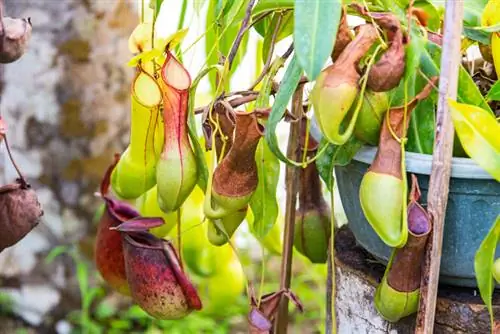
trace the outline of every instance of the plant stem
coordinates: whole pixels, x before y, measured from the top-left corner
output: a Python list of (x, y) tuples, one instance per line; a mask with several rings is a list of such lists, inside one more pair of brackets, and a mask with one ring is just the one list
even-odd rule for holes
[[(241, 95), (241, 97), (232, 99), (233, 100), (228, 101), (228, 102), (231, 106), (231, 107), (235, 108), (243, 104), (254, 101), (258, 98), (259, 92), (249, 91), (246, 92), (242, 91), (243, 92), (239, 92), (231, 93), (225, 96)], [(202, 114), (208, 107), (209, 109), (210, 104), (205, 106), (196, 108), (194, 111), (195, 114)]]
[(230, 70), (235, 57), (242, 40), (244, 34), (250, 22), (250, 19), (255, 0), (250, 0), (246, 9), (245, 17), (243, 21), (236, 37), (234, 41), (227, 59), (228, 65), (228, 70)]
[(3, 46), (4, 28), (3, 15), (4, 17), (4, 5), (3, 0), (0, 0), (0, 50), (3, 50)]
[(270, 45), (270, 49), (263, 69), (259, 76), (251, 86), (248, 90), (253, 90), (262, 80), (267, 73), (269, 71), (276, 41), (280, 28), (282, 19), (282, 15), (279, 15), (277, 21), (275, 29), (273, 33)]
[[(287, 166), (285, 180), (286, 188), (285, 223), (283, 238), (283, 247), (281, 267), (281, 271), (280, 290), (286, 290), (290, 289), (291, 277), (295, 218), (298, 186), (298, 172), (297, 167)], [(288, 142), (287, 154), (290, 159), (297, 161), (300, 157), (299, 143), (300, 131), (300, 122), (292, 122), (290, 126), (290, 130)], [(288, 319), (288, 298), (281, 298), (275, 325), (275, 333), (280, 334), (287, 333)], [(300, 118), (303, 112), (303, 86), (299, 85), (293, 96), (292, 103), (292, 115), (298, 119)]]
[(11, 153), (10, 147), (8, 143), (7, 136), (5, 135), (3, 135), (4, 142), (8, 155), (8, 156), (18, 175), (22, 184), (26, 185), (27, 184), (26, 180), (22, 174), (13, 157)]
[(448, 196), (454, 135), (454, 130), (447, 101), (448, 98), (456, 99), (457, 93), (459, 67), (461, 55), (460, 50), (464, 1), (446, 0), (443, 42), (443, 50), (441, 60), (441, 69), (439, 83), (439, 97), (436, 118), (436, 130), (433, 154), (433, 160), (427, 199), (429, 214), (433, 222), (433, 229), (431, 233), (431, 240), (427, 244), (423, 271), (421, 281), (421, 292), (415, 332), (421, 334), (433, 332), (438, 285), (442, 250), (444, 222)]
[(177, 239), (179, 258), (179, 262), (182, 270), (184, 270), (184, 268), (182, 258), (182, 246), (181, 219), (181, 209), (183, 208), (179, 208), (177, 211), (176, 217), (177, 219)]
[[(330, 194), (330, 212), (331, 230), (329, 242), (328, 262), (327, 266), (326, 299), (327, 304), (326, 307), (327, 311), (326, 316), (326, 334), (336, 334), (337, 330), (336, 309), (335, 305), (336, 297), (336, 282), (335, 259), (335, 231), (336, 225), (334, 211), (334, 179), (332, 176), (329, 188), (331, 189)], [(336, 153), (333, 158), (335, 160)], [(332, 169), (331, 173), (333, 173)]]

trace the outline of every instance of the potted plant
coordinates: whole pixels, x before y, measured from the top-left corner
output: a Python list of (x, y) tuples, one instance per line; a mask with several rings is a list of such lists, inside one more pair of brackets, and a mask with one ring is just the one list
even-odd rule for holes
[[(367, 80), (368, 91), (361, 85), (362, 101), (357, 107), (354, 99), (348, 102), (350, 110), (344, 112), (345, 118), (331, 122), (322, 113), (331, 117), (327, 109), (346, 110), (340, 108), (342, 101), (326, 102), (319, 97), (312, 96), (316, 114), (312, 132), (316, 139), (325, 138), (332, 144), (329, 153), (319, 159), (325, 171), (325, 180), (333, 164), (342, 203), (348, 219), (348, 225), (357, 240), (365, 249), (390, 267), (399, 250), (407, 247), (412, 236), (410, 214), (404, 218), (411, 174), (415, 175), (421, 190), (422, 199), (426, 198), (431, 171), (435, 129), (435, 113), (437, 105), (437, 92), (418, 97), (424, 88), (439, 71), (442, 36), (442, 9), (429, 2), (410, 2), (406, 10), (415, 15), (415, 20), (399, 21), (409, 41), (404, 50), (405, 72), (394, 70), (399, 64), (395, 59), (395, 35), (394, 30), (385, 33), (389, 47), (378, 63), (383, 66), (382, 58), (393, 50), (391, 68), (385, 67), (384, 80), (380, 78), (370, 85), (370, 75)], [(495, 251), (498, 238), (498, 216), (500, 211), (500, 141), (496, 133), (500, 128), (498, 122), (498, 94), (500, 87), (498, 79), (500, 63), (498, 52), (498, 19), (493, 13), (498, 7), (498, 1), (465, 3), (464, 29), (462, 43), (463, 61), (459, 70), (457, 102), (448, 101), (456, 131), (451, 170), (451, 177), (445, 224), (440, 276), (441, 283), (464, 287), (479, 287), (483, 298), (490, 308), (494, 274), (499, 272), (500, 262), (492, 262), (499, 253)], [(357, 6), (354, 14), (371, 17), (383, 30), (388, 20), (384, 15), (392, 9), (387, 3), (381, 10), (374, 7), (360, 10)], [(333, 87), (337, 84), (339, 96), (346, 88), (333, 81), (323, 84), (321, 94), (333, 93)], [(386, 318), (392, 321), (390, 310), (383, 310), (383, 302), (378, 302), (378, 308)], [(388, 81), (399, 82), (388, 89), (380, 89), (380, 85)], [(470, 58), (471, 47), (476, 47), (478, 52)], [(342, 136), (338, 134), (342, 128), (351, 136)], [(415, 26), (419, 27), (425, 33), (415, 32)], [(408, 116), (408, 126), (401, 118)], [(392, 16), (397, 16), (398, 10), (392, 10)], [(387, 96), (379, 95), (382, 90)], [(392, 80), (398, 74), (398, 80)]]
[[(279, 204), (277, 198), (280, 160), (287, 165), (285, 219), (280, 290), (256, 296), (249, 283), (249, 328), (256, 333), (270, 333), (273, 321), (278, 332), (286, 331), (288, 307), (277, 307), (289, 298), (302, 311), (302, 305), (290, 289), (293, 246), (314, 263), (326, 263), (328, 251), (333, 252), (334, 218), (322, 194), (320, 176), (333, 194), (333, 167), (351, 228), (361, 244), (375, 255), (403, 268), (397, 258), (411, 246), (422, 250), (433, 223), (420, 200), (426, 190), (436, 125), (434, 121), (441, 47), (441, 10), (428, 1), (359, 1), (277, 1), (273, 0), (209, 1), (207, 10), (206, 63), (193, 77), (183, 62), (180, 46), (187, 30), (181, 28), (166, 38), (155, 36), (155, 23), (166, 3), (142, 0), (141, 22), (128, 40), (133, 57), (128, 64), (137, 71), (131, 89), (131, 115), (130, 144), (106, 171), (100, 191), (107, 209), (101, 218), (95, 257), (103, 278), (132, 298), (152, 316), (164, 319), (181, 318), (203, 306), (189, 275), (194, 272), (207, 279), (218, 270), (204, 270), (197, 261), (207, 244), (235, 248), (231, 238), (241, 224), (250, 223), (251, 231), (264, 246), (276, 225)], [(477, 75), (464, 65), (460, 77), (458, 103), (450, 101), (457, 133), (448, 219), (445, 257), (455, 255), (458, 243), (466, 249), (443, 270), (443, 278), (456, 284), (471, 285), (473, 255), (499, 209), (498, 143), (493, 134), (498, 126), (494, 114), (497, 87), (488, 88), (497, 75), (491, 71)], [(260, 35), (263, 66), (250, 88), (231, 91), (231, 77), (246, 49), (251, 28)], [(188, 207), (202, 209), (205, 243), (183, 245), (183, 211), (196, 192), (204, 194), (203, 199)], [(388, 296), (398, 302), (399, 294), (388, 288), (389, 277), (374, 296), (383, 315), (393, 321), (412, 312), (419, 293), (418, 286), (402, 293), (413, 305), (402, 312), (385, 307)], [(497, 58), (496, 39), (489, 40), (494, 22), (480, 25), (474, 9), (467, 18), (466, 41), (481, 43), (485, 55), (491, 43), (493, 59)], [(207, 75), (214, 91), (210, 104), (194, 109), (197, 85)], [(287, 153), (282, 152), (276, 130), (279, 123), (290, 123)], [(283, 54), (275, 52), (275, 44), (292, 35), (293, 41)], [(363, 22), (350, 28), (347, 18), (355, 16)], [(480, 75), (489, 93), (487, 102), (483, 86), (476, 83)], [(472, 215), (481, 210), (481, 227), (473, 226), (480, 221)], [(234, 264), (234, 257), (228, 255), (224, 265)], [(407, 171), (416, 175), (409, 186)], [(235, 110), (245, 105), (249, 111)], [(285, 67), (281, 81), (276, 79)], [(333, 64), (324, 67), (329, 57)]]

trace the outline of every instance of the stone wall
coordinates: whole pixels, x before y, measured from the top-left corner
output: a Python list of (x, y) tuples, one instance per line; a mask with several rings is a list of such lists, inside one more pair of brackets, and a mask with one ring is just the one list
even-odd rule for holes
[[(74, 267), (67, 257), (48, 265), (42, 262), (46, 255), (56, 244), (73, 244), (94, 231), (92, 218), (100, 200), (93, 195), (97, 188), (102, 174), (112, 158), (113, 153), (123, 149), (128, 138), (128, 120), (129, 110), (128, 91), (133, 70), (125, 65), (130, 55), (127, 46), (128, 37), (138, 21), (133, 1), (125, 0), (54, 0), (50, 1), (30, 0), (5, 0), (6, 16), (31, 17), (33, 34), (29, 50), (22, 59), (3, 68), (0, 111), (8, 125), (8, 137), (15, 159), (38, 194), (45, 213), (42, 224), (18, 244), (0, 254), (0, 292), (9, 294), (14, 300), (14, 310), (22, 320), (34, 326), (49, 328), (50, 324), (41, 323), (47, 316), (60, 303), (79, 304), (79, 295), (74, 276)], [(16, 176), (2, 149), (0, 164), (0, 183), (11, 182)], [(83, 239), (81, 248), (91, 250), (92, 240)], [(65, 314), (51, 314), (53, 321), (64, 318)], [(0, 332), (9, 327), (1, 325)]]

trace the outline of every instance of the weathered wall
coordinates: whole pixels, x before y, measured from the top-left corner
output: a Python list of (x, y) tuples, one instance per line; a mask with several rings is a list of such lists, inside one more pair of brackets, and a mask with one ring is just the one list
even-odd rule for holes
[[(29, 50), (20, 61), (4, 67), (0, 110), (8, 125), (8, 137), (16, 160), (38, 194), (45, 213), (43, 223), (17, 245), (0, 254), (0, 284), (2, 292), (9, 292), (17, 302), (16, 309), (23, 319), (38, 326), (43, 316), (62, 300), (61, 296), (72, 291), (59, 291), (62, 286), (76, 287), (74, 283), (66, 282), (71, 265), (63, 267), (62, 262), (50, 266), (42, 263), (43, 258), (54, 245), (75, 243), (92, 228), (91, 220), (99, 200), (94, 195), (103, 172), (114, 152), (123, 149), (128, 136), (128, 89), (133, 71), (125, 65), (130, 56), (127, 46), (127, 38), (137, 22), (134, 6), (127, 0), (69, 0), (51, 1), (29, 0), (7, 0), (5, 6), (7, 16), (32, 17), (33, 35)], [(16, 177), (3, 152), (0, 163), (0, 177), (8, 182)], [(53, 316), (63, 318), (63, 314)]]

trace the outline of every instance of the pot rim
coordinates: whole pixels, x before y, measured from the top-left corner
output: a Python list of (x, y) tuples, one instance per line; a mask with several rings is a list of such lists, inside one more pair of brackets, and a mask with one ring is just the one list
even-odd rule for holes
[[(453, 157), (452, 160), (451, 177), (465, 179), (478, 179), (493, 180), (495, 179), (473, 160), (469, 158)], [(410, 152), (405, 153), (406, 168), (407, 172), (426, 175), (430, 175), (432, 167), (432, 155)], [(370, 165), (374, 159), (377, 151), (377, 147), (364, 145), (356, 154), (352, 159)], [(312, 117), (311, 124), (311, 134), (314, 139), (320, 143), (322, 136), (317, 123), (315, 117)]]
[[(452, 157), (451, 177), (455, 178), (478, 179), (488, 179), (493, 180), (492, 176), (470, 158)], [(407, 172), (426, 175), (430, 175), (431, 173), (433, 155), (410, 152), (405, 153), (406, 168)], [(375, 157), (377, 151), (377, 147), (369, 146), (365, 145), (357, 152), (353, 159), (367, 164), (371, 164)]]

